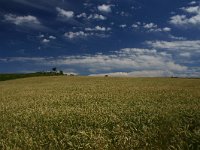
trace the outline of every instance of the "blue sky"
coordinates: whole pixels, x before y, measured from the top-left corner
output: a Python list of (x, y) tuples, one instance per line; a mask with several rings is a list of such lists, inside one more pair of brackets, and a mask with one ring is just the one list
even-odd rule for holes
[(0, 0), (0, 73), (47, 71), (54, 67), (62, 70), (67, 73), (76, 73), (82, 75), (102, 75), (107, 74), (115, 76), (175, 76), (200, 77), (200, 1), (188, 0), (80, 0)]

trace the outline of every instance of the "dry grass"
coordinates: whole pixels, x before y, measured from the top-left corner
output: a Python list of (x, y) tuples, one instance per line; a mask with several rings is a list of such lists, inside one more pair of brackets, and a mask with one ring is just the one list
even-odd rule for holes
[(0, 149), (38, 149), (77, 149), (118, 150), (123, 149), (127, 150), (136, 149), (161, 149), (165, 150), (170, 149), (200, 149), (200, 79), (179, 79), (157, 78), (106, 78), (84, 77), (38, 77), (36, 78), (29, 78), (10, 81), (0, 82)]

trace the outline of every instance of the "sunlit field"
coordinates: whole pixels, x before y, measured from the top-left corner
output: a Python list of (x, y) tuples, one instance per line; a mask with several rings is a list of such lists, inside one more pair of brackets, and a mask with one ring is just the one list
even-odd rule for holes
[(200, 149), (200, 79), (150, 78), (133, 78), (89, 77), (37, 77), (5, 81), (0, 81), (0, 149), (21, 149), (25, 150), (54, 149), (83, 149), (88, 150), (92, 149), (103, 150), (114, 150), (153, 149), (151, 150), (161, 149), (165, 150), (169, 149), (173, 150), (177, 149), (182, 150), (187, 149), (191, 149), (195, 150)]

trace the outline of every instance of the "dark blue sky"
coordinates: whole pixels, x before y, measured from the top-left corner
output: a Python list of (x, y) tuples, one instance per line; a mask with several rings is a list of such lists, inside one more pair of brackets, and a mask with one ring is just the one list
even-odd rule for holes
[(179, 0), (80, 0), (0, 0), (0, 73), (23, 72), (45, 71), (55, 67), (64, 70), (64, 72), (71, 72), (83, 75), (91, 75), (107, 74), (119, 76), (189, 76), (200, 77), (200, 60), (200, 5), (199, 1)]

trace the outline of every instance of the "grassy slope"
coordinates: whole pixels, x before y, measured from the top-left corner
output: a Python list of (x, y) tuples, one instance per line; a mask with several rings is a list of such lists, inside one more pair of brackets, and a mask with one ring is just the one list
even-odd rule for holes
[(32, 77), (47, 76), (55, 76), (55, 74), (45, 73), (47, 74), (41, 73), (28, 73), (26, 74), (0, 74), (0, 81), (3, 81), (10, 80), (23, 78)]
[(37, 78), (29, 78), (10, 81), (0, 82), (0, 149), (97, 149), (128, 149), (126, 150), (135, 149), (196, 149), (200, 148), (200, 80), (196, 79), (138, 78), (106, 78), (84, 77), (41, 77)]

